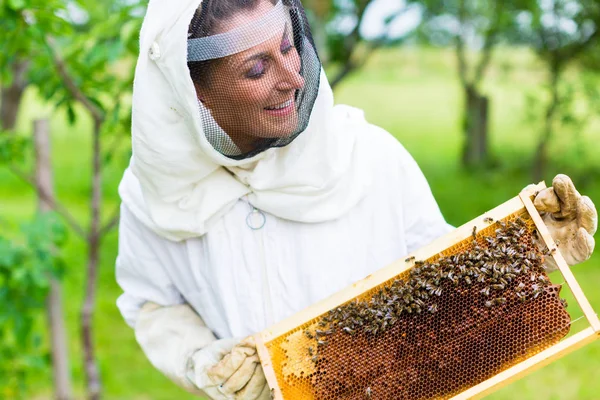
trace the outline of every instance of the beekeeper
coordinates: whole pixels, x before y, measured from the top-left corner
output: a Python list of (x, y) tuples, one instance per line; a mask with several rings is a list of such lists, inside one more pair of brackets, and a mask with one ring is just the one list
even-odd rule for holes
[[(409, 153), (388, 132), (367, 122), (361, 110), (334, 104), (332, 92), (317, 55), (300, 0), (151, 0), (142, 27), (133, 98), (133, 156), (119, 189), (122, 200), (117, 279), (124, 292), (117, 305), (152, 364), (179, 385), (192, 392), (215, 399), (268, 399), (270, 395), (252, 340), (246, 338), (353, 283), (450, 231), (422, 173)], [(566, 176), (560, 176), (536, 199), (571, 265), (588, 258), (595, 244), (596, 212), (589, 198), (580, 196)]]

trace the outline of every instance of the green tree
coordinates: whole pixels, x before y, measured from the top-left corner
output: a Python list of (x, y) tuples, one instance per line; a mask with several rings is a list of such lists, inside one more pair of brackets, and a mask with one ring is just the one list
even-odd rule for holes
[[(363, 67), (375, 50), (389, 43), (390, 39), (388, 34), (389, 27), (394, 20), (406, 12), (410, 7), (402, 7), (386, 19), (384, 31), (377, 38), (366, 40), (361, 33), (366, 14), (370, 6), (376, 2), (372, 0), (305, 0), (303, 3), (311, 20), (312, 32), (323, 63), (326, 69), (334, 71), (329, 80), (333, 89), (354, 72)], [(340, 21), (351, 21), (350, 29), (340, 29)], [(398, 0), (398, 4), (402, 3)]]
[(462, 158), (463, 165), (472, 167), (489, 164), (492, 160), (489, 145), (488, 131), (489, 99), (483, 92), (482, 86), (493, 57), (493, 52), (496, 46), (507, 33), (515, 30), (520, 13), (532, 9), (533, 1), (525, 0), (408, 0), (412, 3), (420, 3), (424, 13), (418, 36), (427, 43), (442, 46), (450, 46), (454, 48), (457, 61), (457, 74), (461, 84), (464, 100), (462, 127), (464, 135)]
[[(32, 26), (36, 26), (48, 35), (57, 36), (63, 35), (68, 27), (67, 21), (54, 16), (53, 11), (58, 13), (65, 12), (65, 2), (61, 0), (50, 0), (46, 2), (17, 0), (0, 2), (0, 24), (3, 28), (0, 37), (0, 128), (10, 131), (14, 129), (22, 97), (25, 90), (35, 77), (35, 67), (48, 66), (48, 59), (44, 49), (32, 34)], [(39, 9), (35, 16), (30, 11), (31, 7)]]
[[(5, 46), (1, 56), (3, 65), (19, 58), (14, 55), (26, 55), (28, 64), (28, 81), (48, 104), (53, 105), (57, 111), (64, 110), (72, 123), (77, 118), (74, 105), (79, 104), (92, 119), (92, 174), (90, 178), (90, 205), (89, 226), (85, 226), (72, 217), (68, 210), (57, 201), (51, 204), (62, 215), (72, 228), (86, 243), (88, 248), (84, 302), (81, 314), (81, 337), (83, 345), (88, 397), (92, 399), (100, 399), (101, 391), (100, 377), (95, 358), (92, 318), (95, 307), (100, 246), (103, 236), (118, 223), (118, 209), (106, 218), (102, 205), (103, 191), (102, 178), (106, 165), (115, 159), (115, 154), (123, 154), (122, 161), (127, 162), (129, 151), (127, 145), (122, 145), (122, 139), (127, 138), (130, 128), (130, 111), (128, 106), (133, 82), (133, 61), (137, 52), (137, 40), (145, 3), (136, 0), (128, 1), (115, 0), (102, 3), (85, 0), (74, 1), (64, 0), (13, 0), (2, 4), (2, 21), (8, 21), (19, 29), (7, 39), (0, 40)], [(11, 160), (11, 169), (35, 187), (36, 183)]]
[[(31, 373), (49, 367), (49, 358), (39, 331), (36, 326), (44, 314), (51, 279), (60, 277), (64, 269), (58, 250), (66, 240), (66, 230), (55, 214), (37, 215), (33, 221), (22, 226), (22, 238), (16, 240), (0, 235), (0, 316), (0, 397), (7, 399), (16, 399), (27, 398), (26, 382)], [(0, 150), (6, 154), (7, 148), (0, 145)]]
[[(538, 2), (528, 15), (530, 22), (522, 25), (520, 31), (521, 36), (527, 39), (547, 68), (547, 89), (548, 99), (544, 104), (544, 121), (533, 162), (532, 173), (534, 181), (542, 179), (547, 168), (549, 156), (548, 151), (549, 145), (555, 135), (558, 125), (575, 125), (577, 130), (582, 127), (572, 107), (575, 100), (573, 96), (573, 83), (564, 77), (568, 67), (576, 68), (580, 77), (585, 79), (588, 74), (598, 70), (600, 55), (598, 55), (600, 43), (600, 4), (595, 0), (548, 0)], [(588, 87), (584, 84), (581, 92), (596, 105), (598, 94), (594, 87)]]

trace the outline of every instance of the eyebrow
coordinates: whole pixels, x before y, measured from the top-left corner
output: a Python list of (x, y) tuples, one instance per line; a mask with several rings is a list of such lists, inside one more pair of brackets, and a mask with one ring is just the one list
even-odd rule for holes
[[(261, 52), (251, 56), (244, 60), (242, 64), (245, 64), (251, 61), (262, 59), (269, 56), (269, 52)], [(285, 39), (288, 34), (289, 25), (287, 23), (284, 32), (282, 36), (282, 41)]]

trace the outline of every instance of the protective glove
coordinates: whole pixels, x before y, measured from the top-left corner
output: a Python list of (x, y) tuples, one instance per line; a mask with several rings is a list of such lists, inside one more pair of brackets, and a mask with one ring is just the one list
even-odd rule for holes
[[(542, 217), (552, 237), (557, 244), (568, 265), (572, 266), (588, 259), (592, 254), (595, 244), (593, 236), (597, 229), (598, 215), (593, 203), (588, 196), (581, 196), (568, 176), (560, 174), (554, 178), (552, 186), (539, 192), (534, 200), (534, 204)], [(553, 270), (557, 267), (552, 257), (547, 257), (546, 266), (549, 270)]]
[(253, 338), (250, 336), (231, 348), (229, 342), (222, 344), (218, 341), (194, 353), (190, 360), (188, 368), (188, 378), (198, 387), (213, 399), (218, 400), (224, 399), (247, 400), (266, 400), (271, 398), (269, 389), (257, 353)]
[(235, 338), (218, 340), (202, 320), (188, 304), (162, 307), (154, 303), (146, 302), (142, 308), (138, 317), (135, 328), (136, 339), (153, 365), (178, 385), (190, 392), (216, 400), (270, 400), (270, 392), (252, 338), (241, 341)]

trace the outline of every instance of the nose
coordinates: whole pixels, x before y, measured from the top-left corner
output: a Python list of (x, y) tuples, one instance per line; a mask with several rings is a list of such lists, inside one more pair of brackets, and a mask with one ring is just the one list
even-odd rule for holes
[(281, 60), (279, 63), (279, 78), (277, 83), (276, 88), (281, 91), (288, 91), (301, 89), (304, 87), (305, 81), (300, 72), (301, 64), (299, 56), (295, 56), (293, 61), (287, 60)]

